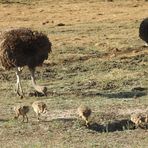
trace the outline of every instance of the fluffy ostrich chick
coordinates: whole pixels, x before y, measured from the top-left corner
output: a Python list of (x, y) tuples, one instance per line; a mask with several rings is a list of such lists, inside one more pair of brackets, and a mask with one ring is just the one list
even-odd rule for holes
[(40, 116), (41, 114), (45, 114), (47, 111), (47, 106), (44, 102), (40, 101), (36, 101), (34, 102), (33, 102), (32, 106), (37, 116), (38, 121), (40, 121)]
[(23, 123), (26, 117), (26, 122), (28, 122), (28, 119), (27, 114), (29, 111), (29, 106), (21, 105), (23, 106), (19, 105), (15, 107), (14, 106), (14, 110), (16, 114), (17, 115), (13, 118), (18, 119), (18, 118), (21, 114), (23, 117), (23, 119), (22, 121)]
[(46, 87), (37, 85), (35, 79), (35, 75), (34, 77), (36, 67), (42, 65), (42, 64), (48, 57), (48, 53), (51, 52), (51, 43), (46, 35), (40, 32), (31, 30), (27, 28), (17, 28), (19, 29), (14, 29), (4, 32), (1, 37), (0, 52), (0, 60), (3, 67), (7, 70), (14, 68), (16, 69), (16, 74), (17, 80), (16, 87), (16, 91), (19, 96), (23, 97), (24, 95), (21, 84), (20, 75), (22, 71), (22, 67), (27, 66), (28, 66), (31, 76), (32, 84), (36, 91), (45, 95), (46, 95), (47, 88)]
[(77, 110), (78, 112), (79, 117), (81, 117), (86, 123), (87, 128), (89, 125), (89, 121), (88, 120), (92, 112), (90, 108), (89, 107), (84, 105), (80, 105)]
[(134, 122), (137, 127), (141, 124), (144, 123), (148, 123), (148, 114), (147, 113), (143, 114), (145, 113), (142, 114), (142, 113), (135, 114), (137, 113), (133, 113), (132, 115), (131, 113), (131, 122), (132, 120), (133, 124)]
[(139, 36), (142, 40), (146, 42), (145, 46), (148, 46), (148, 18), (145, 18), (141, 23), (139, 29)]

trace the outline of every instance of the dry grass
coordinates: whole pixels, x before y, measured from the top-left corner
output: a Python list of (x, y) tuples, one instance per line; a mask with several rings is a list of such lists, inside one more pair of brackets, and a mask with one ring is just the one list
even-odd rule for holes
[[(143, 43), (138, 36), (138, 28), (141, 20), (147, 16), (148, 2), (144, 1), (130, 0), (121, 1), (117, 0), (110, 2), (103, 0), (95, 1), (97, 0), (69, 0), (54, 1), (46, 0), (41, 0), (37, 1), (31, 0), (14, 0), (6, 1), (0, 0), (0, 31), (13, 27), (28, 27), (37, 29), (47, 33), (53, 45), (53, 51), (49, 58), (44, 64), (43, 68), (38, 68), (36, 74), (37, 80), (48, 87), (48, 97), (28, 97), (26, 93), (26, 99), (21, 100), (15, 95), (13, 91), (15, 80), (15, 75), (14, 71), (4, 71), (0, 68), (0, 83), (1, 81), (0, 91), (0, 147), (62, 147), (77, 147), (75, 148), (84, 147), (135, 147), (147, 147), (148, 143), (148, 135), (147, 130), (139, 129), (134, 129), (129, 120), (131, 112), (146, 112), (148, 102), (147, 98), (148, 84), (148, 52), (147, 48), (143, 47)], [(14, 115), (11, 108), (18, 103), (24, 103), (30, 105), (37, 100), (42, 100), (46, 102), (50, 111), (46, 118), (46, 122), (36, 122), (36, 117), (33, 111), (28, 114), (29, 118), (29, 123), (23, 124), (12, 119)], [(89, 105), (92, 109), (91, 125), (90, 129), (85, 128), (83, 121), (77, 120), (76, 109), (81, 104)], [(29, 80), (30, 76), (26, 67), (22, 75), (23, 81), (22, 81), (25, 92), (32, 90)], [(134, 88), (143, 87), (144, 91), (139, 91)]]

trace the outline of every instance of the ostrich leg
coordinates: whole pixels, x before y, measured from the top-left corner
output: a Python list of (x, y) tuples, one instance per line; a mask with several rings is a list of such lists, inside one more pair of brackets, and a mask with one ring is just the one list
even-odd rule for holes
[(23, 97), (24, 95), (22, 88), (22, 87), (20, 79), (20, 75), (22, 71), (23, 70), (19, 67), (17, 67), (16, 72), (17, 81), (16, 86), (16, 92), (19, 96)]
[(47, 92), (47, 88), (44, 86), (40, 86), (36, 84), (35, 77), (34, 72), (35, 74), (35, 68), (29, 68), (31, 74), (31, 78), (32, 84), (35, 90), (40, 93), (46, 96), (47, 96), (46, 93)]

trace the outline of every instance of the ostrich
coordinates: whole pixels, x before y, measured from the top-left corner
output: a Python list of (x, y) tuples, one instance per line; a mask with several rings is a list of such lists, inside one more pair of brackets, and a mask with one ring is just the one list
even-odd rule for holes
[(44, 102), (40, 101), (36, 101), (34, 102), (33, 102), (32, 106), (37, 116), (38, 121), (40, 121), (40, 118), (39, 117), (42, 112), (43, 114), (47, 113), (47, 106)]
[(40, 86), (36, 84), (35, 77), (35, 70), (36, 66), (40, 66), (48, 57), (48, 53), (51, 52), (51, 43), (46, 35), (40, 32), (31, 30), (27, 28), (19, 28), (15, 29), (12, 29), (3, 33), (1, 37), (2, 40), (0, 46), (0, 60), (3, 67), (7, 70), (14, 68), (16, 69), (16, 75), (17, 79), (16, 86), (16, 93), (23, 98), (24, 94), (22, 87), (20, 77), (20, 75), (24, 66), (28, 66), (31, 76), (32, 85), (36, 91), (45, 95), (46, 95), (47, 88), (44, 86)]
[(29, 112), (29, 106), (21, 105), (23, 106), (19, 105), (15, 107), (14, 106), (14, 110), (16, 114), (17, 115), (13, 118), (15, 119), (19, 119), (18, 118), (21, 114), (23, 117), (22, 123), (23, 122), (24, 122), (26, 116), (27, 123), (28, 121), (27, 113)]
[(88, 106), (80, 105), (77, 110), (78, 112), (79, 117), (80, 117), (84, 120), (85, 120), (87, 128), (88, 126), (89, 128), (89, 123), (88, 119), (90, 116), (92, 111), (91, 110)]
[(142, 40), (146, 42), (145, 46), (148, 46), (148, 18), (145, 18), (141, 23), (139, 29), (139, 36)]
[(134, 124), (135, 122), (135, 124), (137, 128), (140, 124), (144, 123), (148, 123), (148, 114), (146, 113), (141, 114), (143, 113), (136, 114), (134, 113), (132, 114), (131, 115), (131, 120)]

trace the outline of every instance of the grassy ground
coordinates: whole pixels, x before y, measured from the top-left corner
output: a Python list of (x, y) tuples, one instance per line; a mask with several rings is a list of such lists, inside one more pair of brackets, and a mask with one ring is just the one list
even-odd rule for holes
[[(147, 110), (148, 99), (147, 86), (148, 88), (148, 49), (143, 47), (143, 43), (138, 36), (138, 28), (140, 23), (143, 18), (147, 17), (148, 2), (144, 1), (126, 0), (122, 2), (118, 0), (114, 0), (114, 2), (90, 0), (63, 0), (59, 1), (41, 0), (37, 1), (33, 0), (12, 0), (8, 1), (0, 0), (0, 25), (1, 31), (14, 27), (28, 27), (40, 30), (46, 33), (49, 37), (53, 45), (53, 52), (49, 55), (49, 59), (45, 63), (42, 68), (37, 68), (36, 75), (38, 82), (48, 87), (48, 97), (29, 97), (28, 92), (33, 91), (30, 82), (30, 76), (26, 67), (24, 70), (22, 76), (23, 87), (26, 93), (26, 98), (21, 100), (14, 92), (14, 85), (16, 80), (14, 71), (4, 71), (0, 68), (0, 147), (16, 147), (30, 148), (34, 147), (65, 148), (73, 147), (75, 148), (84, 147), (88, 148), (93, 147), (110, 148), (115, 147), (144, 148), (148, 147), (148, 134), (147, 130), (141, 129), (134, 129), (129, 119), (132, 112), (143, 112)], [(29, 119), (29, 123), (21, 124), (21, 119), (18, 121), (13, 120), (14, 115), (13, 106), (20, 103), (24, 103), (29, 105), (36, 100), (42, 100), (47, 103), (49, 111), (46, 122), (37, 123), (34, 112), (30, 108)], [(76, 114), (76, 109), (81, 104), (86, 104), (91, 107), (93, 111), (91, 119), (91, 126), (89, 130), (84, 126), (84, 122), (79, 119)], [(133, 91), (134, 87), (142, 87), (146, 88), (144, 91)]]

